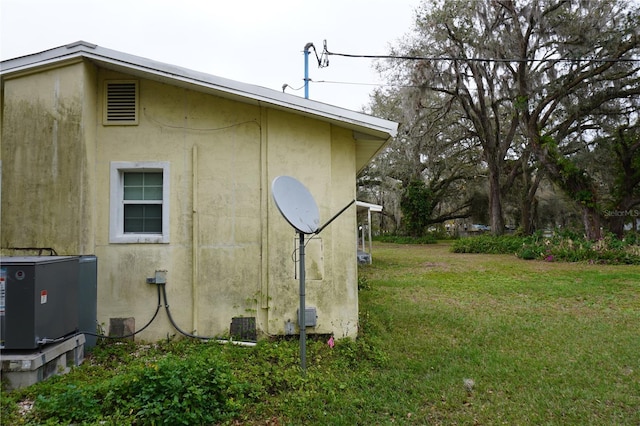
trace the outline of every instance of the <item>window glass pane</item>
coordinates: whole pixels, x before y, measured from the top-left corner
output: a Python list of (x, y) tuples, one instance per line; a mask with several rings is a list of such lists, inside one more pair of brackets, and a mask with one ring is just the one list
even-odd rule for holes
[(162, 186), (158, 186), (160, 187), (145, 187), (144, 190), (144, 200), (162, 200), (162, 195), (163, 193)]
[(140, 172), (125, 172), (124, 175), (124, 184), (125, 186), (134, 185), (141, 186), (143, 183), (143, 177), (144, 173)]
[(124, 200), (143, 200), (143, 193), (144, 173), (132, 172), (125, 172), (124, 175)]
[(143, 232), (152, 233), (162, 233), (162, 205), (144, 205), (144, 214), (145, 218), (144, 221)]
[(143, 198), (143, 189), (142, 187), (132, 186), (125, 186), (124, 189), (124, 199), (127, 200), (142, 200)]
[(124, 172), (124, 200), (162, 200), (162, 194), (163, 176), (162, 172)]
[(126, 204), (124, 207), (124, 233), (162, 233), (162, 205), (144, 205)]
[(163, 176), (161, 172), (154, 172), (152, 173), (144, 173), (144, 200), (162, 200), (162, 194)]
[(144, 209), (144, 214), (145, 218), (150, 219), (161, 219), (162, 217), (162, 206), (159, 204), (153, 204), (149, 205), (143, 205)]
[(143, 205), (129, 204), (124, 206), (125, 219), (126, 218), (142, 218), (144, 213), (143, 209)]
[(151, 173), (144, 173), (144, 184), (147, 185), (162, 186), (163, 182), (163, 177), (161, 172), (155, 172)]
[(142, 219), (138, 218), (125, 218), (124, 221), (124, 232), (127, 233), (142, 233), (144, 228), (143, 221)]
[(146, 219), (144, 223), (144, 231), (142, 232), (153, 233), (162, 233), (162, 219), (160, 218), (158, 219)]

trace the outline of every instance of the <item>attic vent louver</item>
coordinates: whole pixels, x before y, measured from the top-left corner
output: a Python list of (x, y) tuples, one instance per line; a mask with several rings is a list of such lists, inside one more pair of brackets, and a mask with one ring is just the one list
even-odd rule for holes
[(107, 81), (105, 84), (105, 97), (106, 101), (104, 119), (104, 124), (113, 125), (134, 125), (138, 124), (138, 81), (120, 81)]

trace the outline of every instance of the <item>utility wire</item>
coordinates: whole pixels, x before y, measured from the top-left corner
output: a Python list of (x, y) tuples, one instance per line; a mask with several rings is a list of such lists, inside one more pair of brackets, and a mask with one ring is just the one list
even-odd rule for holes
[[(428, 57), (424, 56), (400, 55), (375, 55), (355, 54), (332, 52), (327, 49), (327, 43), (325, 39), (323, 50), (320, 56), (317, 53), (315, 46), (312, 45), (315, 54), (318, 61), (318, 67), (323, 68), (329, 66), (328, 56), (337, 56), (349, 58), (378, 59), (405, 60), (442, 61), (458, 61), (481, 62), (505, 63), (522, 62), (598, 62), (605, 63), (640, 62), (640, 58), (619, 58), (615, 59), (607, 58), (543, 58), (480, 58), (474, 57), (470, 58), (449, 56)], [(323, 80), (315, 80), (309, 79), (309, 83), (341, 84), (346, 85), (355, 85), (385, 87), (420, 87), (415, 85), (352, 82)], [(282, 87), (283, 92), (288, 88), (295, 91), (300, 90), (305, 86), (295, 88), (285, 83)]]
[(414, 86), (398, 85), (394, 84), (376, 83), (351, 82), (342, 81), (322, 80), (311, 80), (309, 81), (315, 83), (338, 84), (352, 85), (375, 86), (391, 86), (398, 87), (396, 86), (407, 87), (412, 87)]
[(459, 61), (482, 62), (497, 62), (501, 63), (522, 62), (640, 62), (640, 58), (618, 58), (614, 59), (610, 58), (540, 58), (480, 58), (474, 57), (470, 58), (450, 56), (440, 56), (434, 57), (403, 55), (373, 55), (353, 54), (332, 52), (328, 51), (325, 40), (323, 55), (332, 56), (338, 56), (350, 58), (381, 59), (408, 60), (439, 61)]
[[(305, 85), (299, 86), (301, 87), (295, 88), (293, 87), (288, 84), (285, 83), (284, 85), (283, 83), (282, 90), (284, 94), (285, 90), (285, 89), (289, 88), (292, 90), (297, 91), (302, 89), (306, 86)], [(308, 81), (312, 81), (314, 80), (310, 80)]]
[(136, 331), (132, 333), (120, 336), (113, 336), (85, 331), (80, 331), (76, 334), (84, 334), (100, 338), (113, 339), (123, 339), (135, 336), (145, 330), (154, 321), (158, 314), (161, 307), (161, 291), (158, 285), (157, 292), (157, 306), (155, 312), (152, 317), (143, 327)]

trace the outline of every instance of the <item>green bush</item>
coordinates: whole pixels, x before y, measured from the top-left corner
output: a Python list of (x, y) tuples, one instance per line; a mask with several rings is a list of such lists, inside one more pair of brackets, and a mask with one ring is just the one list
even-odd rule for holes
[(239, 407), (233, 403), (233, 393), (234, 383), (229, 368), (218, 359), (210, 356), (196, 356), (182, 360), (177, 356), (170, 354), (156, 364), (147, 365), (134, 372), (128, 386), (124, 386), (124, 395), (114, 394), (104, 402), (113, 401), (114, 407), (119, 405), (122, 399), (137, 410), (136, 417), (149, 424), (164, 423), (177, 425), (204, 424), (211, 424), (233, 416)]
[(538, 253), (535, 249), (535, 247), (534, 247), (523, 245), (516, 253), (516, 255), (522, 259), (528, 260), (532, 260), (536, 259), (540, 257)]
[(456, 253), (512, 254), (522, 259), (533, 260), (579, 262), (584, 261), (592, 263), (615, 264), (640, 264), (640, 247), (631, 243), (626, 239), (621, 241), (612, 235), (608, 235), (596, 242), (589, 241), (569, 231), (563, 231), (550, 238), (543, 237), (541, 233), (536, 233), (530, 236), (493, 236), (487, 235), (461, 239), (455, 241), (452, 246), (452, 251)]
[(370, 340), (376, 339), (354, 339), (346, 338), (337, 341), (335, 348), (336, 355), (339, 359), (338, 363), (347, 368), (355, 369), (358, 365), (366, 362), (377, 367), (382, 367), (388, 364), (388, 357), (386, 353), (379, 349), (376, 345), (372, 344)]
[(526, 241), (526, 239), (522, 237), (508, 236), (501, 236), (497, 237), (488, 235), (483, 235), (472, 237), (459, 239), (454, 242), (452, 248), (453, 252), (460, 253), (475, 253), (498, 254), (513, 254), (517, 252), (522, 248)]
[(396, 235), (382, 235), (373, 237), (373, 240), (386, 243), (405, 244), (433, 244), (437, 243), (437, 239), (431, 235), (427, 235), (420, 237), (416, 237)]
[(81, 388), (70, 385), (44, 396), (37, 396), (34, 407), (34, 415), (39, 422), (55, 421), (67, 424), (72, 423), (95, 422), (102, 418), (119, 419), (123, 422), (147, 425), (158, 424), (184, 425), (203, 424), (214, 424), (233, 418), (240, 410), (242, 397), (241, 386), (234, 378), (228, 365), (205, 346), (183, 358), (170, 353), (163, 356), (156, 362), (130, 365), (126, 373), (115, 376), (108, 380)]
[(96, 389), (94, 386), (84, 387), (79, 387), (75, 385), (66, 385), (60, 392), (46, 396), (40, 395), (36, 398), (35, 402), (38, 418), (42, 420), (46, 419), (50, 419), (72, 423), (92, 422), (100, 418), (101, 414), (101, 408), (99, 401), (96, 397)]

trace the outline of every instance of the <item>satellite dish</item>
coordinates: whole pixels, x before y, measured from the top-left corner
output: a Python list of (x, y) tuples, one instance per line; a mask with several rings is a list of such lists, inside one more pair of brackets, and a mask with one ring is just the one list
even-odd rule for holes
[(299, 233), (306, 234), (312, 234), (318, 232), (320, 220), (318, 207), (313, 197), (304, 185), (294, 178), (289, 176), (277, 176), (272, 183), (272, 195), (275, 203), (281, 214)]
[(300, 288), (299, 292), (300, 300), (300, 307), (298, 311), (298, 322), (300, 333), (300, 357), (302, 370), (306, 371), (306, 346), (305, 271), (305, 234), (318, 234), (336, 218), (356, 201), (353, 200), (324, 225), (320, 227), (319, 210), (313, 197), (304, 185), (294, 178), (289, 176), (277, 176), (272, 183), (272, 194), (275, 204), (286, 221), (296, 229), (299, 239), (299, 252)]

